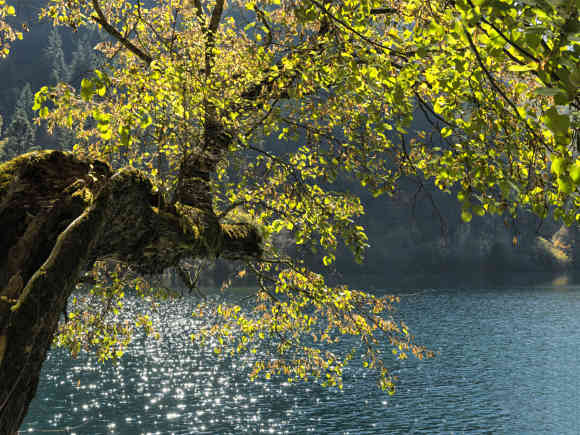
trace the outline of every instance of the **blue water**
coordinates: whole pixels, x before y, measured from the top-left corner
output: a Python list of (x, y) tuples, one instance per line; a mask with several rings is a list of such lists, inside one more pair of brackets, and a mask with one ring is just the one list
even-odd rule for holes
[(247, 363), (239, 360), (217, 360), (210, 352), (199, 349), (186, 338), (197, 323), (189, 317), (191, 302), (171, 301), (155, 320), (164, 337), (161, 341), (139, 337), (118, 365), (97, 363), (84, 357), (74, 360), (58, 349), (52, 350), (44, 367), (40, 387), (21, 430), (36, 433), (116, 434), (271, 433), (362, 434), (409, 433), (580, 434), (580, 286), (546, 287), (531, 288), (419, 290), (401, 293), (402, 299), (399, 310), (419, 342), (440, 353), (435, 359), (427, 361), (394, 361), (391, 366), (399, 378), (397, 395), (390, 397), (375, 388), (375, 379), (357, 364), (346, 370), (344, 391), (325, 389), (313, 384), (288, 384), (280, 380), (249, 382)]

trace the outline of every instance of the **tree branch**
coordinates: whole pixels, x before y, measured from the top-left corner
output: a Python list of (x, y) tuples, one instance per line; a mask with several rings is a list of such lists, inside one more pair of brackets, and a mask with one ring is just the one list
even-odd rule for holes
[(154, 60), (151, 56), (140, 49), (125, 37), (114, 27), (108, 22), (97, 0), (92, 0), (93, 9), (97, 15), (91, 15), (91, 19), (102, 26), (107, 33), (121, 43), (126, 48), (147, 64), (149, 64)]
[(316, 0), (308, 0), (313, 4), (332, 20), (340, 25), (363, 40), (371, 45), (381, 49), (382, 50), (390, 52), (407, 60), (408, 56), (406, 54), (399, 51), (386, 46), (366, 36), (352, 27), (351, 25), (332, 14), (325, 8), (323, 4)]
[(398, 12), (398, 10), (394, 8), (384, 7), (386, 8), (374, 8), (370, 10), (371, 15), (378, 15), (389, 14), (393, 14)]
[(211, 65), (213, 58), (213, 50), (215, 46), (215, 36), (218, 29), (222, 14), (225, 0), (217, 0), (211, 16), (206, 38), (207, 38), (205, 58), (205, 71), (206, 77), (209, 77), (211, 70)]
[(485, 66), (471, 36), (467, 30), (464, 25), (464, 33), (468, 40), (470, 46), (480, 66), (484, 72), (489, 81), (491, 85), (514, 111), (516, 116), (520, 119), (520, 116), (517, 107), (513, 101), (509, 98), (496, 82), (491, 73)]
[(203, 12), (203, 8), (200, 0), (193, 0), (194, 7), (196, 8), (196, 14), (200, 22), (200, 26), (202, 24)]
[[(481, 21), (490, 26), (493, 30), (497, 32), (498, 34), (504, 41), (512, 46), (522, 54), (531, 59), (539, 63), (541, 61), (529, 52), (522, 47), (505, 36), (505, 34), (494, 24), (485, 18), (486, 17), (481, 16)], [(473, 4), (471, 0), (467, 0), (472, 9), (475, 9), (475, 5)]]

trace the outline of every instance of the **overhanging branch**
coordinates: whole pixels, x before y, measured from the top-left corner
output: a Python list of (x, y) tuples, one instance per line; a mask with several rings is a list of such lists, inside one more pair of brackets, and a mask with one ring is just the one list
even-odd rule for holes
[(125, 47), (147, 64), (149, 64), (154, 60), (151, 56), (140, 49), (125, 37), (113, 26), (108, 22), (97, 0), (92, 0), (93, 9), (97, 15), (92, 15), (91, 19), (102, 26), (104, 30), (118, 41)]

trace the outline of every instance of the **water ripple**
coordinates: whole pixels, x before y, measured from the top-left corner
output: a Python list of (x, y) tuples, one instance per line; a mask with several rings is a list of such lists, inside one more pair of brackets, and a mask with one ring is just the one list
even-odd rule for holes
[(166, 333), (161, 342), (139, 336), (118, 365), (97, 363), (85, 358), (72, 360), (58, 349), (52, 350), (44, 366), (39, 390), (22, 428), (25, 432), (61, 431), (79, 434), (162, 434), (315, 433), (319, 434), (450, 433), (577, 433), (580, 426), (580, 407), (577, 401), (580, 339), (580, 289), (571, 288), (564, 292), (536, 288), (530, 289), (422, 292), (402, 298), (400, 309), (419, 341), (442, 353), (436, 359), (425, 362), (411, 361), (392, 361), (392, 368), (400, 379), (398, 393), (393, 397), (387, 397), (377, 390), (372, 377), (355, 364), (346, 370), (344, 391), (330, 390), (311, 384), (290, 385), (280, 381), (249, 382), (247, 365), (232, 359), (217, 360), (211, 352), (198, 349), (187, 337), (198, 325), (189, 316), (191, 308), (189, 301), (170, 302), (163, 315), (155, 319), (158, 328)]

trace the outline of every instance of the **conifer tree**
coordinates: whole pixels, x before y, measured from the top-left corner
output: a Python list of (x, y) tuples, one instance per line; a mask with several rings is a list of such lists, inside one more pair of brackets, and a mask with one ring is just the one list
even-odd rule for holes
[(18, 99), (15, 105), (15, 112), (18, 110), (22, 110), (26, 112), (28, 119), (31, 120), (34, 118), (34, 111), (32, 110), (32, 106), (34, 102), (34, 94), (31, 87), (30, 83), (26, 83), (20, 91)]
[(27, 83), (22, 89), (16, 104), (14, 113), (5, 133), (5, 138), (6, 142), (4, 146), (3, 159), (7, 160), (29, 151), (38, 149), (35, 145), (36, 129), (32, 122), (28, 112), (33, 103), (33, 95), (29, 84)]
[[(51, 78), (55, 84), (62, 83), (70, 84), (76, 87), (80, 86), (80, 77), (95, 68), (96, 65), (91, 64), (91, 50), (85, 38), (78, 39), (76, 50), (72, 54), (72, 60), (69, 65), (66, 61), (62, 44), (62, 38), (57, 28), (52, 28), (49, 35), (48, 46), (45, 53), (52, 64)], [(75, 135), (71, 130), (60, 127), (54, 130), (52, 134), (58, 149), (63, 150), (71, 150), (75, 140)]]
[(81, 79), (99, 67), (100, 62), (99, 61), (97, 52), (91, 48), (99, 38), (95, 38), (95, 32), (88, 32), (76, 40), (76, 45), (72, 55), (72, 59), (69, 68), (70, 73), (69, 78), (70, 82), (69, 83), (75, 87), (80, 87)]
[(2, 132), (3, 122), (3, 118), (0, 114), (0, 138), (1, 136), (0, 143), (0, 161), (2, 161), (6, 160), (5, 155), (5, 147), (7, 143), (8, 142), (6, 138), (2, 137), (1, 133)]
[(16, 16), (22, 19), (30, 20), (34, 20), (40, 9), (46, 3), (42, 0), (18, 0), (17, 2), (13, 2), (16, 12)]
[(49, 33), (48, 42), (48, 46), (45, 52), (45, 54), (52, 63), (52, 67), (51, 80), (54, 84), (62, 82), (68, 83), (70, 79), (70, 69), (66, 62), (62, 45), (62, 38), (57, 28), (53, 27)]

